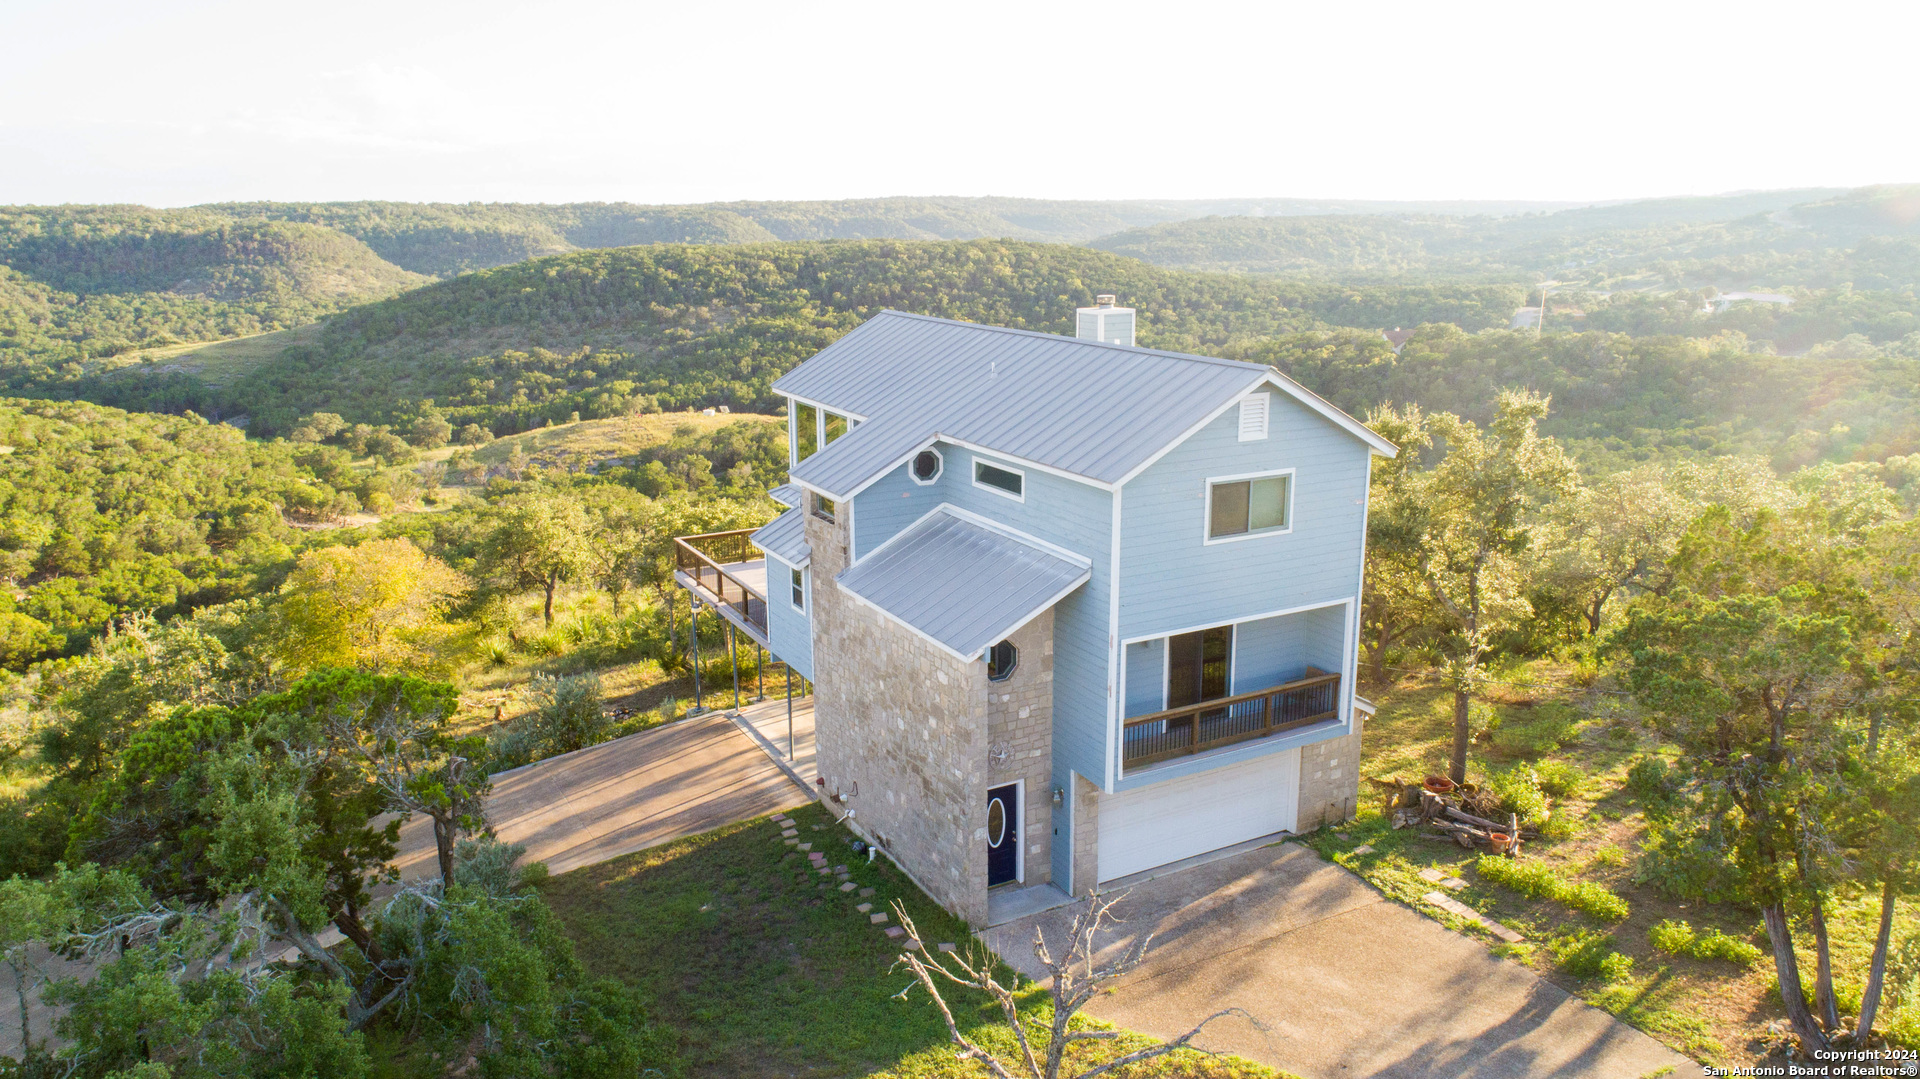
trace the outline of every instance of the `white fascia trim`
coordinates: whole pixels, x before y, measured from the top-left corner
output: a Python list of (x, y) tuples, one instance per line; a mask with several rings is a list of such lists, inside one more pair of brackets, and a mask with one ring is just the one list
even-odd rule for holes
[(1374, 453), (1390, 458), (1397, 457), (1398, 448), (1354, 418), (1311, 391), (1271, 368), (1265, 380), (1366, 443)]
[(871, 558), (904, 539), (915, 529), (934, 515), (944, 513), (957, 519), (1040, 549), (1085, 568), (1091, 568), (1091, 558), (968, 510), (944, 502), (931, 509), (872, 550), (861, 556), (860, 562)]
[(1114, 793), (1123, 747), (1120, 732), (1121, 707), (1118, 696), (1124, 675), (1122, 669), (1124, 650), (1119, 641), (1122, 520), (1123, 487), (1116, 485), (1112, 493), (1112, 520), (1110, 540), (1109, 577), (1109, 657), (1107, 675), (1107, 702), (1108, 750), (1105, 754), (1103, 792)]
[(1301, 613), (1308, 611), (1355, 603), (1357, 597), (1345, 597), (1273, 611), (1257, 613), (1237, 618), (1186, 627), (1168, 629), (1126, 638), (1120, 642), (1121, 646), (1224, 626), (1235, 626), (1248, 622)]
[(985, 651), (997, 643), (1006, 639), (1089, 581), (1091, 576), (1091, 569), (1085, 569), (1072, 583), (1039, 605), (1030, 613), (1023, 616), (1014, 623), (993, 635), (974, 654), (975, 658), (984, 658)]
[[(1202, 545), (1207, 546), (1288, 535), (1294, 531), (1294, 503), (1296, 483), (1296, 469), (1291, 467), (1252, 473), (1204, 478), (1204, 513), (1202, 524)], [(1287, 525), (1282, 528), (1253, 531), (1215, 538), (1211, 534), (1211, 510), (1214, 487), (1220, 484), (1248, 480), (1277, 477), (1284, 475), (1288, 477), (1286, 515)]]
[(762, 551), (769, 560), (791, 569), (805, 569), (810, 563), (810, 556), (796, 563), (787, 561), (775, 554), (768, 548), (756, 541), (750, 541), (753, 546)]
[[(1131, 470), (1116, 483), (1116, 488), (1129, 482), (1231, 409), (1237, 406), (1247, 393), (1264, 383), (1266, 379), (1264, 375), (1258, 375), (1245, 387), (1237, 391), (1227, 400)], [(1268, 426), (1271, 432), (1271, 415)]]
[(807, 405), (823, 411), (829, 411), (855, 422), (866, 422), (868, 417), (850, 411), (842, 407), (830, 405), (819, 401), (803, 397), (790, 393), (783, 394), (793, 402)]

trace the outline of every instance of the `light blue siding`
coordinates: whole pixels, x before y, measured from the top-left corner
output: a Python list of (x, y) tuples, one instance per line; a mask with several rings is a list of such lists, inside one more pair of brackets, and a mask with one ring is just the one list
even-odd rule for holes
[[(1238, 441), (1238, 408), (1230, 408), (1127, 484), (1123, 490), (1120, 639), (1155, 637), (1349, 599), (1360, 592), (1370, 455), (1367, 446), (1284, 394), (1273, 393), (1267, 440)], [(1279, 619), (1244, 624), (1237, 628), (1235, 690), (1244, 691), (1291, 678), (1307, 663), (1352, 674), (1347, 639), (1347, 607), (1343, 604)], [(1207, 478), (1294, 468), (1291, 532), (1223, 543), (1205, 544)], [(1282, 735), (1196, 758), (1158, 766), (1115, 783), (1119, 791), (1293, 748), (1346, 732), (1345, 722), (1335, 727)], [(1152, 710), (1139, 707), (1164, 679), (1163, 660), (1155, 664), (1151, 689), (1129, 668), (1125, 698), (1131, 715)], [(1347, 715), (1351, 677), (1343, 688), (1342, 714)], [(1142, 653), (1129, 646), (1129, 660)]]
[(1232, 693), (1245, 693), (1303, 678), (1309, 665), (1331, 673), (1342, 670), (1347, 612), (1346, 605), (1337, 605), (1239, 624), (1235, 627)]
[(1164, 637), (1131, 643), (1124, 649), (1125, 716), (1132, 717), (1162, 710), (1165, 702), (1166, 660), (1166, 645)]
[(793, 606), (791, 600), (791, 567), (775, 559), (768, 558), (768, 638), (774, 654), (811, 682), (813, 678), (811, 628), (809, 616)]

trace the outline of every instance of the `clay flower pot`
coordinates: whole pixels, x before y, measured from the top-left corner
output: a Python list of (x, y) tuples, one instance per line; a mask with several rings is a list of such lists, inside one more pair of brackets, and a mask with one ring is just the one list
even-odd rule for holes
[(1455, 788), (1454, 782), (1445, 777), (1434, 775), (1425, 778), (1423, 785), (1425, 790), (1438, 795), (1442, 795), (1452, 792)]
[(1490, 837), (1490, 849), (1493, 854), (1504, 854), (1510, 849), (1512, 842), (1511, 838), (1507, 833), (1491, 832)]

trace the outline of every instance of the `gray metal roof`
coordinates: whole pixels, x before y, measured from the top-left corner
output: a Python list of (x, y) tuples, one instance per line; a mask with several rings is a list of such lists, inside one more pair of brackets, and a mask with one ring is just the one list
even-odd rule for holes
[(810, 547), (805, 537), (803, 511), (791, 508), (771, 522), (752, 533), (750, 541), (773, 557), (795, 567), (804, 567), (810, 562)]
[(1219, 409), (1273, 374), (1267, 366), (884, 311), (778, 380), (773, 389), (867, 419), (790, 471), (793, 478), (840, 498), (847, 497), (939, 435), (1111, 485)]
[(963, 659), (971, 659), (1086, 582), (1090, 576), (1090, 560), (1056, 551), (962, 516), (945, 506), (934, 510), (835, 578), (841, 587)]
[(802, 505), (803, 497), (803, 490), (796, 485), (787, 482), (768, 491), (768, 496), (778, 504), (791, 508), (797, 508)]

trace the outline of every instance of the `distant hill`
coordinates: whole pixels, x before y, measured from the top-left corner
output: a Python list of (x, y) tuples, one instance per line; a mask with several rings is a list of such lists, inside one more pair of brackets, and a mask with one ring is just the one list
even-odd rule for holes
[(198, 210), (237, 219), (303, 222), (337, 229), (362, 240), (387, 261), (420, 273), (446, 276), (569, 251), (657, 243), (726, 243), (842, 239), (942, 240), (992, 238), (1075, 243), (1133, 227), (1219, 214), (1272, 216), (1370, 212), (1501, 215), (1563, 208), (1575, 204), (1530, 202), (1368, 202), (1352, 200), (1265, 199), (1093, 201), (948, 197), (901, 197), (845, 200), (740, 202), (682, 205), (611, 203), (546, 204), (270, 203), (211, 204)]
[(1141, 311), (1141, 342), (1166, 348), (1217, 350), (1275, 334), (1331, 325), (1372, 327), (1449, 321), (1474, 330), (1504, 324), (1524, 290), (1510, 286), (1396, 286), (1367, 289), (1166, 270), (1086, 248), (1005, 241), (836, 241), (724, 246), (660, 245), (574, 253), (469, 274), (334, 316), (316, 336), (232, 383), (218, 398), (226, 414), (246, 413), (254, 433), (283, 433), (307, 412), (336, 412), (355, 422), (402, 422), (428, 398), (456, 424), (480, 422), (502, 436), (580, 413), (588, 419), (638, 408), (726, 405), (765, 412), (780, 403), (768, 390), (773, 380), (883, 307), (1052, 332), (1071, 332), (1072, 310), (1104, 291), (1118, 292)]
[(1700, 199), (1659, 200), (1504, 217), (1378, 214), (1287, 217), (1220, 216), (1141, 227), (1090, 241), (1097, 248), (1176, 268), (1375, 280), (1414, 277), (1467, 278), (1536, 282), (1547, 277), (1597, 290), (1718, 286), (1910, 288), (1920, 281), (1920, 187), (1882, 187), (1843, 192), (1800, 190)]
[(139, 348), (165, 349), (184, 342), (218, 340), (303, 325), (347, 307), (417, 287), (429, 279), (386, 262), (360, 240), (334, 229), (293, 222), (238, 221), (207, 211), (112, 207), (0, 207), (0, 377), (14, 393), (45, 392), (53, 371), (66, 381), (111, 370)]

